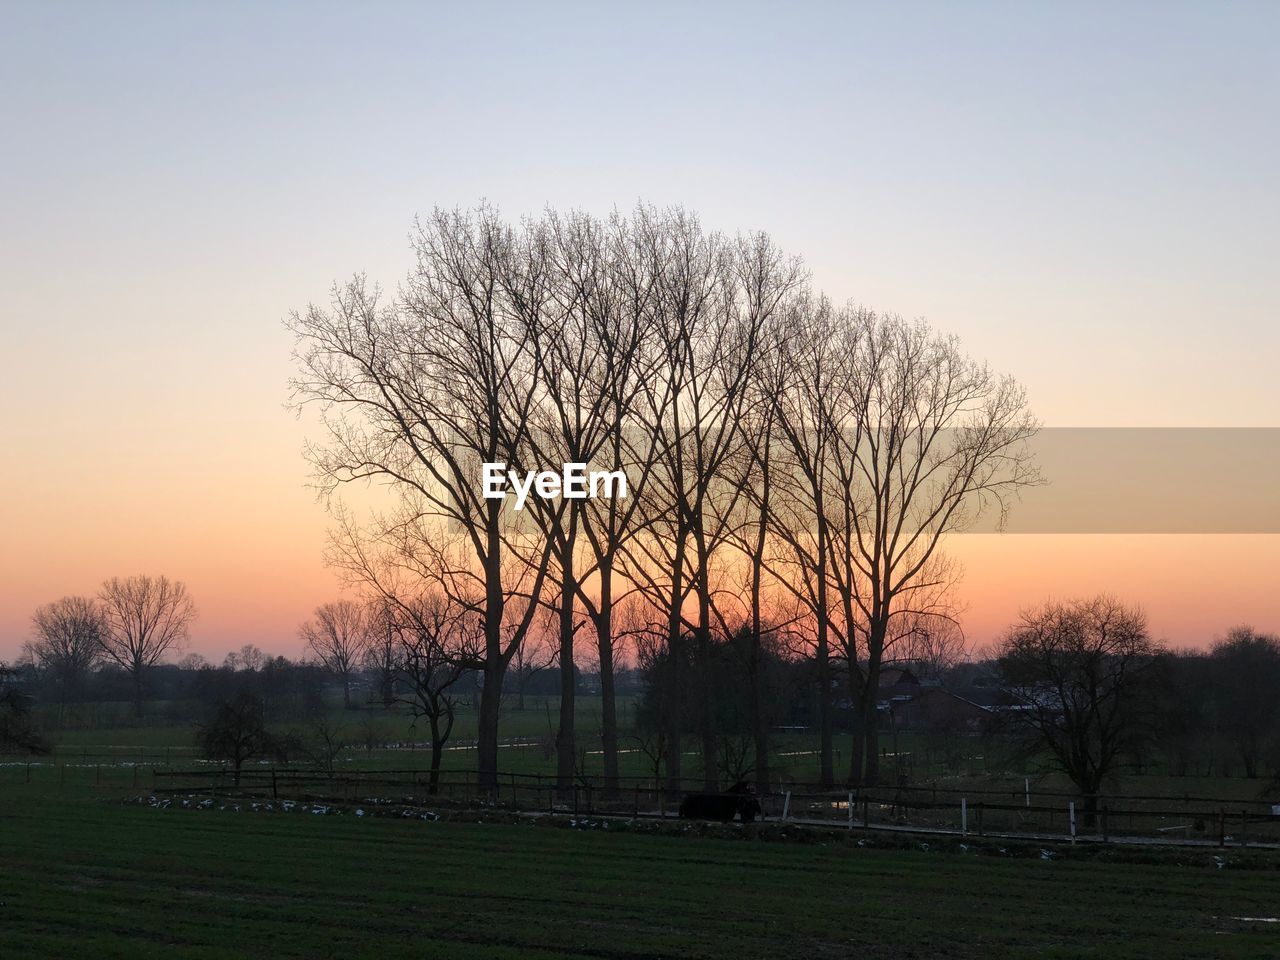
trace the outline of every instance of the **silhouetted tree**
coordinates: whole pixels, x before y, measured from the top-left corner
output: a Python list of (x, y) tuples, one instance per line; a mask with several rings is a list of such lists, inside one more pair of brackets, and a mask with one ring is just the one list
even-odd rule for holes
[(160, 662), (167, 653), (180, 647), (188, 638), (190, 625), (196, 618), (196, 609), (182, 582), (169, 580), (166, 576), (153, 577), (143, 575), (124, 578), (112, 578), (103, 584), (99, 598), (105, 626), (100, 646), (106, 656), (128, 672), (133, 682), (136, 716), (142, 716), (144, 675), (146, 671)]
[(38, 754), (47, 754), (51, 749), (51, 745), (39, 731), (32, 713), (32, 699), (16, 686), (16, 672), (0, 663), (0, 753), (15, 752)]
[(451, 599), (475, 614), (484, 631), (483, 674), (478, 730), (478, 761), (481, 784), (496, 789), (499, 711), (506, 670), (537, 609), (553, 546), (525, 524), (513, 521), (501, 500), (486, 498), (479, 480), (481, 463), (524, 463), (531, 408), (538, 388), (530, 374), (536, 364), (527, 326), (519, 322), (515, 296), (532, 284), (545, 261), (528, 231), (517, 233), (487, 207), (469, 214), (436, 210), (418, 224), (414, 239), (418, 263), (395, 300), (386, 301), (360, 278), (334, 291), (330, 310), (313, 306), (293, 317), (300, 373), (293, 383), (298, 403), (315, 403), (325, 410), (329, 443), (311, 448), (319, 479), (331, 490), (349, 481), (375, 478), (392, 483), (400, 511), (385, 523), (372, 522), (362, 531), (368, 539), (408, 546), (406, 566), (425, 551), (450, 550), (452, 574), (444, 585)]
[(344, 708), (351, 709), (351, 678), (365, 655), (369, 636), (365, 609), (361, 604), (348, 600), (341, 600), (316, 607), (314, 619), (303, 624), (299, 630), (300, 637), (331, 673), (338, 678), (342, 686)]
[(1209, 664), (1209, 676), (1205, 678), (1211, 685), (1213, 710), (1219, 727), (1238, 753), (1248, 778), (1259, 777), (1263, 762), (1274, 757), (1280, 744), (1280, 638), (1258, 632), (1247, 626), (1240, 626), (1230, 631), (1225, 638), (1213, 646)]
[(33, 661), (54, 680), (59, 687), (61, 698), (78, 693), (82, 681), (103, 656), (102, 642), (106, 627), (102, 611), (92, 597), (68, 596), (40, 607), (32, 618), (37, 637), (27, 648)]
[(397, 647), (396, 660), (398, 677), (408, 693), (399, 699), (408, 705), (415, 718), (426, 717), (430, 729), (431, 751), (429, 790), (434, 795), (438, 789), (443, 751), (452, 732), (456, 715), (455, 686), (468, 670), (478, 667), (482, 662), (480, 638), (482, 633), (442, 595), (427, 596), (398, 604), (394, 624)]
[(1083, 795), (1087, 822), (1091, 822), (1099, 790), (1125, 752), (1138, 752), (1149, 740), (1155, 703), (1150, 694), (1161, 647), (1148, 636), (1144, 613), (1105, 595), (1090, 600), (1050, 604), (1025, 612), (1000, 645), (999, 664), (1004, 680), (1016, 690), (1022, 709), (1012, 716), (1035, 748), (1045, 750)]
[(205, 758), (229, 764), (232, 768), (234, 785), (239, 787), (243, 764), (276, 752), (276, 741), (266, 729), (262, 700), (245, 692), (228, 701), (224, 701), (217, 706), (211, 719), (199, 727), (197, 733), (197, 746)]

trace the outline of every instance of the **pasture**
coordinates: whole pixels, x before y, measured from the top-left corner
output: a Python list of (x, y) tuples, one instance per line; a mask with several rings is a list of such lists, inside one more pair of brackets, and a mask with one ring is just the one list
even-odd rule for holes
[(44, 792), (9, 787), (0, 798), (0, 956), (235, 958), (239, 957), (773, 957), (1272, 957), (1280, 953), (1280, 925), (1232, 918), (1273, 916), (1280, 899), (1280, 872), (1262, 862), (1253, 867), (1115, 863), (1059, 858), (981, 856), (958, 849), (875, 849), (835, 840), (804, 843), (656, 835), (522, 823), (434, 822), (355, 815), (154, 809), (84, 792), (52, 799)]
[[(238, 957), (871, 957), (1271, 957), (1280, 955), (1280, 923), (1270, 922), (1280, 902), (1280, 856), (1270, 851), (1152, 851), (1000, 844), (999, 840), (912, 838), (767, 825), (760, 829), (581, 818), (488, 815), (454, 804), (440, 818), (356, 815), (360, 800), (331, 807), (327, 814), (257, 810), (228, 798), (163, 808), (147, 803), (155, 770), (196, 766), (192, 726), (152, 717), (140, 725), (102, 705), (97, 727), (64, 725), (51, 758), (0, 764), (0, 956), (233, 958)], [(353, 742), (340, 761), (345, 770), (422, 769), (428, 754), (413, 745), (407, 716), (390, 710), (335, 711), (332, 723), (372, 731), (366, 743)], [(556, 704), (539, 700), (505, 718), (502, 770), (547, 774), (555, 761), (538, 745)], [(1253, 796), (1257, 782), (1135, 777), (1131, 790), (1223, 790)], [(813, 739), (796, 733), (783, 740), (781, 767), (799, 779), (811, 774)], [(991, 784), (974, 744), (960, 773), (934, 770), (935, 779)], [(466, 747), (446, 753), (447, 770), (474, 770), (474, 753)], [(643, 774), (642, 757), (628, 752), (624, 772)], [(464, 714), (457, 735), (461, 745), (471, 732)]]

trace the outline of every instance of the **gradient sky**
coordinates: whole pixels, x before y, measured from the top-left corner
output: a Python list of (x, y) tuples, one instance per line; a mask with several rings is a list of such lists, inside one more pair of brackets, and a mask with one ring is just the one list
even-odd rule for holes
[[(722, 229), (764, 228), (810, 264), (816, 282), (834, 296), (929, 320), (1026, 386), (1046, 425), (1278, 426), (1275, 360), (1280, 352), (1280, 8), (1276, 3), (658, 5), (442, 4), (24, 3), (0, 2), (0, 281), (0, 390), (5, 426), (0, 474), (0, 659), (17, 654), (35, 606), (66, 593), (92, 592), (107, 575), (160, 571), (187, 582), (202, 611), (191, 646), (214, 659), (245, 642), (296, 655), (295, 625), (338, 588), (319, 560), (327, 518), (305, 486), (304, 427), (284, 408), (291, 342), (280, 320), (357, 269), (393, 287), (411, 263), (405, 235), (415, 212), (489, 199), (513, 216), (551, 204), (605, 212), (615, 205), (682, 202)], [(1280, 536), (972, 536), (957, 539), (969, 636), (984, 643), (1026, 603), (1108, 589), (1146, 606), (1156, 633), (1179, 644), (1201, 644), (1241, 620), (1280, 631)]]

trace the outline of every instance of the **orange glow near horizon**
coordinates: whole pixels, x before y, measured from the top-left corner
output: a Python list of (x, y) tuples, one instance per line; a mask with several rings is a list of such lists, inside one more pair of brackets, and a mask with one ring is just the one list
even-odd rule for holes
[[(13, 659), (30, 635), (29, 616), (38, 605), (66, 594), (93, 594), (104, 577), (116, 574), (163, 573), (185, 581), (201, 611), (188, 649), (216, 663), (228, 652), (250, 642), (273, 654), (298, 656), (303, 649), (295, 631), (316, 605), (340, 595), (341, 585), (321, 561), (326, 521), (324, 510), (301, 491), (296, 497), (265, 498), (252, 513), (179, 512), (162, 524), (145, 523), (147, 512), (136, 503), (105, 513), (70, 511), (63, 527), (42, 527), (33, 513), (26, 528), (8, 528), (30, 547), (21, 558), (6, 552), (0, 574), (4, 581), (0, 659)], [(1275, 570), (1280, 567), (1280, 535), (1046, 535), (978, 534), (949, 537), (944, 549), (964, 567), (957, 594), (969, 647), (978, 651), (999, 636), (1023, 608), (1045, 601), (1110, 592), (1146, 610), (1153, 635), (1178, 647), (1204, 647), (1238, 623), (1249, 623), (1263, 630), (1280, 630), (1280, 592), (1274, 591)], [(1214, 574), (1233, 570), (1229, 579)]]

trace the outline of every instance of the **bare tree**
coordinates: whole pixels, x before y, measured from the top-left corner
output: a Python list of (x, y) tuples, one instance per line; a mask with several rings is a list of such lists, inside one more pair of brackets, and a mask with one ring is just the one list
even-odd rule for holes
[(1025, 612), (999, 647), (999, 665), (1005, 681), (1017, 690), (1024, 709), (1014, 715), (1016, 723), (1030, 735), (1032, 745), (1047, 752), (1083, 795), (1087, 822), (1092, 822), (1100, 789), (1124, 752), (1136, 750), (1150, 732), (1153, 701), (1147, 696), (1161, 647), (1149, 638), (1144, 613), (1106, 595), (1091, 600), (1050, 604)]
[[(626, 630), (627, 608), (635, 587), (624, 577), (624, 552), (630, 539), (643, 529), (640, 507), (659, 456), (660, 432), (639, 428), (637, 421), (646, 385), (662, 356), (655, 350), (655, 295), (658, 272), (652, 244), (636, 223), (611, 216), (605, 239), (608, 283), (591, 287), (596, 294), (587, 315), (591, 341), (604, 372), (595, 401), (606, 437), (595, 459), (599, 468), (626, 473), (630, 490), (627, 499), (612, 497), (585, 501), (583, 529), (591, 561), (579, 579), (579, 599), (594, 628), (601, 689), (601, 736), (605, 792), (614, 793), (618, 779), (618, 728), (615, 669)], [(660, 419), (664, 414), (661, 399), (656, 407), (649, 405), (649, 413)], [(646, 215), (641, 210), (635, 219), (642, 222)]]
[(517, 648), (511, 667), (517, 700), (517, 710), (523, 711), (526, 707), (525, 697), (529, 683), (534, 676), (556, 664), (560, 652), (557, 646), (547, 642), (546, 634), (539, 630), (533, 630), (527, 634), (523, 643)]
[(351, 677), (364, 658), (368, 640), (366, 611), (361, 604), (348, 600), (341, 600), (316, 607), (314, 619), (299, 626), (299, 635), (307, 647), (342, 684), (344, 708), (351, 709)]
[(407, 693), (397, 699), (409, 706), (415, 718), (426, 717), (430, 729), (431, 749), (429, 790), (433, 795), (438, 791), (443, 752), (453, 729), (456, 717), (455, 686), (469, 670), (483, 666), (482, 633), (465, 613), (461, 614), (445, 596), (436, 594), (400, 602), (396, 607), (397, 669)]
[(104, 583), (98, 598), (104, 620), (101, 644), (104, 655), (126, 670), (133, 680), (135, 695), (135, 713), (141, 717), (145, 672), (163, 659), (166, 654), (181, 647), (188, 639), (190, 626), (198, 615), (182, 581), (170, 581), (166, 576), (155, 577), (140, 575), (123, 578), (112, 578)]
[(957, 616), (943, 608), (941, 598), (935, 611), (902, 616), (895, 625), (896, 637), (885, 647), (893, 662), (911, 665), (921, 680), (939, 681), (965, 657), (965, 637)]
[(253, 644), (245, 644), (237, 651), (230, 651), (224, 659), (223, 666), (233, 671), (244, 670), (255, 672), (261, 669), (271, 659), (259, 648)]
[(102, 641), (105, 628), (103, 613), (91, 597), (68, 596), (40, 607), (32, 617), (37, 639), (29, 645), (29, 652), (34, 662), (57, 681), (63, 698), (76, 692), (85, 675), (89, 673), (102, 657)]
[[(836, 383), (847, 366), (842, 351), (849, 349), (850, 339), (828, 301), (805, 292), (788, 302), (785, 321), (777, 331), (773, 362), (766, 369), (764, 390), (771, 428), (756, 452), (760, 476), (770, 480), (766, 510), (765, 485), (760, 484), (762, 529), (757, 546), (760, 564), (768, 563), (774, 573), (777, 590), (802, 609), (789, 636), (801, 639), (813, 663), (818, 709), (820, 780), (826, 786), (834, 784), (834, 696), (831, 667), (833, 632), (840, 628), (832, 622), (835, 553), (832, 510), (839, 505), (838, 491), (831, 474), (831, 461), (847, 395)], [(769, 538), (777, 544), (769, 551)]]
[(363, 661), (364, 666), (373, 672), (376, 678), (378, 696), (384, 708), (388, 709), (395, 703), (395, 688), (398, 665), (397, 632), (397, 611), (394, 603), (386, 598), (380, 597), (370, 601), (366, 614), (366, 639)]
[(335, 775), (338, 759), (351, 745), (344, 728), (331, 722), (327, 714), (322, 712), (314, 718), (303, 736), (292, 738), (305, 757), (326, 773), (331, 778)]
[(310, 449), (321, 486), (330, 493), (344, 483), (372, 478), (390, 482), (399, 502), (398, 514), (374, 525), (370, 535), (397, 539), (401, 545), (439, 552), (439, 526), (455, 531), (450, 550), (449, 598), (474, 614), (484, 631), (483, 674), (478, 735), (480, 783), (496, 788), (498, 720), (505, 672), (535, 613), (554, 545), (509, 516), (502, 500), (485, 498), (480, 480), (481, 463), (521, 462), (535, 393), (534, 360), (526, 329), (516, 321), (508, 292), (519, 273), (518, 237), (491, 209), (483, 208), (470, 215), (437, 210), (419, 225), (414, 238), (418, 261), (397, 298), (386, 303), (360, 279), (335, 290), (329, 310), (313, 306), (292, 318), (300, 373), (292, 384), (298, 404), (318, 404), (324, 416), (327, 441)]
[(198, 747), (205, 758), (231, 764), (234, 786), (240, 786), (243, 766), (246, 762), (266, 756), (276, 750), (276, 741), (265, 727), (263, 702), (258, 698), (246, 693), (241, 693), (233, 699), (221, 702), (216, 708), (210, 720), (199, 727), (196, 738)]
[[(690, 634), (701, 689), (694, 699), (702, 751), (704, 788), (716, 790), (718, 775), (709, 683), (716, 567), (729, 540), (741, 484), (726, 481), (726, 466), (742, 453), (741, 421), (762, 352), (767, 346), (766, 327), (788, 293), (801, 281), (799, 262), (783, 256), (763, 233), (734, 240), (703, 231), (695, 216), (678, 209), (662, 218), (652, 216), (641, 226), (652, 233), (659, 253), (656, 293), (660, 363), (648, 380), (641, 421), (661, 438), (659, 458), (646, 508), (647, 534), (629, 542), (630, 572), (667, 620), (667, 642), (675, 651)], [(669, 716), (668, 781), (673, 789), (678, 786), (680, 767), (679, 731)], [(670, 658), (678, 673), (683, 658), (678, 652)], [(691, 598), (696, 609), (686, 616), (685, 604)]]
[(956, 339), (935, 335), (927, 326), (852, 308), (842, 318), (855, 342), (841, 354), (848, 367), (835, 380), (850, 400), (835, 438), (833, 466), (840, 504), (840, 519), (834, 524), (835, 584), (841, 601), (851, 676), (862, 677), (851, 763), (851, 779), (873, 785), (878, 777), (877, 690), (886, 647), (894, 635), (894, 618), (924, 609), (916, 595), (937, 592), (938, 547), (948, 533), (964, 529), (983, 511), (1005, 512), (1024, 486), (1040, 481), (1027, 445), (1038, 426), (1027, 410), (1024, 391), (1012, 379), (999, 377), (963, 354)]
[[(600, 401), (612, 372), (599, 358), (592, 315), (609, 312), (608, 276), (599, 224), (582, 215), (563, 220), (553, 215), (535, 226), (507, 283), (508, 293), (533, 355), (535, 391), (526, 438), (529, 464), (586, 464), (593, 460), (607, 439), (608, 421)], [(558, 786), (563, 790), (572, 786), (576, 760), (574, 639), (579, 628), (580, 540), (586, 518), (583, 500), (565, 497), (554, 500), (536, 500), (532, 513), (553, 552), (554, 593), (545, 600), (557, 616), (560, 680), (559, 722), (556, 737)]]
[(564, 217), (550, 211), (534, 231), (526, 264), (538, 259), (538, 270), (524, 268), (518, 277), (537, 276), (540, 282), (513, 285), (511, 295), (535, 356), (538, 385), (537, 398), (529, 411), (534, 419), (527, 436), (531, 462), (589, 464), (629, 473), (627, 498), (565, 499), (534, 511), (542, 530), (553, 548), (555, 588), (547, 603), (557, 613), (561, 688), (557, 749), (558, 780), (562, 789), (570, 786), (577, 757), (575, 724), (576, 638), (585, 612), (595, 630), (602, 685), (602, 737), (606, 783), (613, 790), (617, 776), (617, 736), (613, 670), (612, 608), (617, 598), (614, 574), (620, 547), (633, 528), (632, 520), (653, 460), (651, 443), (637, 464), (630, 427), (649, 356), (643, 349), (652, 324), (650, 307), (654, 271), (630, 224), (616, 215), (603, 222), (578, 212)]

